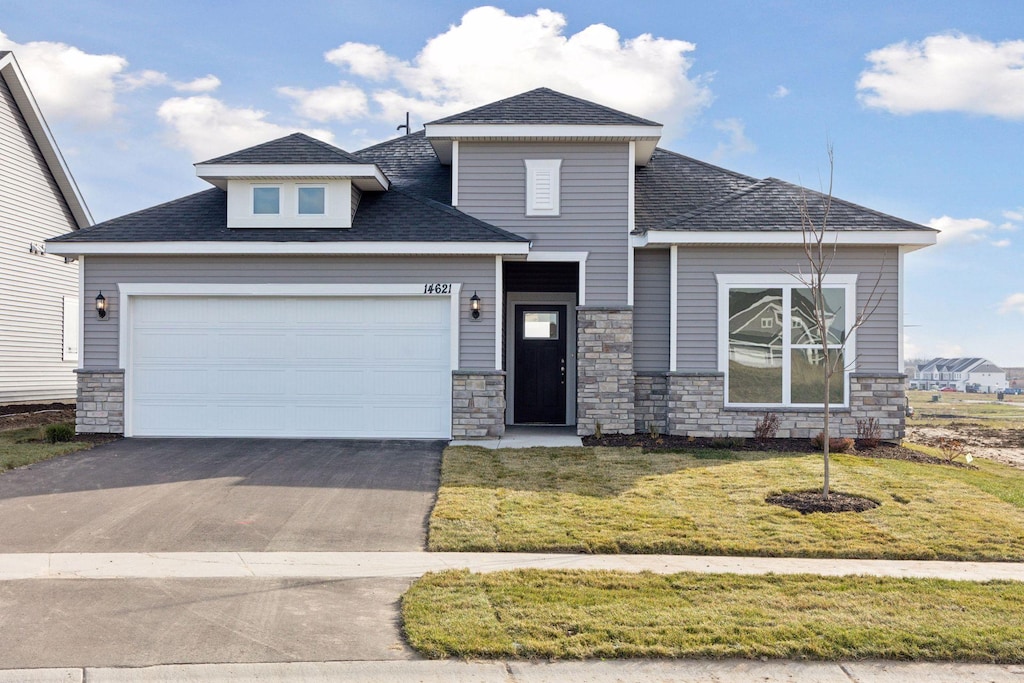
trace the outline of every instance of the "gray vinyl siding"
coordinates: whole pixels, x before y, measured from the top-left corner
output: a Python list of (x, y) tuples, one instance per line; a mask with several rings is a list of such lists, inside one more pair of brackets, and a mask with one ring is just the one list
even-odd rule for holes
[(667, 371), (669, 367), (670, 327), (670, 255), (667, 249), (653, 250), (636, 250), (634, 265), (634, 369), (639, 372)]
[[(588, 251), (589, 255), (586, 267), (586, 305), (624, 306), (627, 298), (628, 204), (629, 160), (627, 143), (461, 143), (459, 147), (458, 208), (466, 213), (532, 240), (532, 251)], [(561, 159), (560, 180), (560, 216), (526, 216), (526, 171), (524, 161), (528, 159)]]
[[(118, 357), (119, 335), (119, 310), (118, 283), (315, 284), (388, 284), (463, 283), (460, 299), (460, 367), (467, 369), (494, 369), (495, 262), (493, 257), (403, 257), (399, 256), (249, 257), (242, 256), (222, 257), (108, 257), (90, 256), (85, 261), (86, 301), (92, 301), (100, 289), (107, 300), (110, 313), (106, 320), (99, 320), (93, 311), (85, 316), (85, 368), (123, 368)], [(469, 299), (474, 291), (482, 298), (481, 317), (473, 321), (469, 311)]]
[(363, 192), (352, 183), (351, 190), (351, 214), (350, 219), (354, 220), (359, 203)]
[[(807, 262), (801, 248), (781, 247), (689, 247), (678, 248), (678, 371), (718, 371), (718, 294), (715, 274), (781, 274), (807, 271)], [(833, 274), (858, 274), (857, 294), (858, 311), (862, 309), (881, 270), (882, 278), (878, 286), (881, 301), (876, 311), (857, 333), (857, 371), (902, 372), (898, 365), (898, 284), (898, 247), (849, 247), (840, 249), (829, 272)]]
[(29, 246), (71, 231), (76, 224), (6, 83), (0, 77), (0, 301), (4, 302), (0, 316), (0, 403), (74, 398), (76, 361), (63, 361), (63, 296), (78, 296), (78, 264), (65, 264), (62, 256), (29, 254)]

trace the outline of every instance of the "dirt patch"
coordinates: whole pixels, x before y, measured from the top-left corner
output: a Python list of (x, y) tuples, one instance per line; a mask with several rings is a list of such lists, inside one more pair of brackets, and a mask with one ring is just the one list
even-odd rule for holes
[[(816, 452), (809, 439), (768, 439), (761, 441), (738, 438), (715, 438), (663, 435), (637, 434), (630, 435), (614, 434), (600, 437), (586, 436), (582, 439), (584, 446), (639, 447), (645, 452), (670, 451), (676, 452), (681, 451), (716, 449), (736, 451), (802, 452)], [(866, 457), (901, 460), (929, 464), (934, 464), (973, 468), (965, 463), (957, 461), (951, 462), (885, 441), (873, 447), (858, 441), (854, 454)]]
[(777, 505), (798, 511), (802, 514), (808, 514), (818, 512), (828, 513), (849, 512), (863, 512), (878, 507), (879, 503), (873, 500), (859, 496), (838, 492), (831, 492), (827, 498), (822, 495), (821, 491), (801, 491), (771, 495), (766, 498), (767, 503)]
[(940, 438), (960, 439), (966, 444), (968, 453), (975, 457), (981, 457), (1024, 469), (1024, 430), (1012, 429), (995, 429), (979, 425), (959, 423), (954, 423), (947, 427), (920, 426), (907, 422), (907, 441), (937, 447)]
[(32, 404), (0, 405), (0, 430), (4, 431), (64, 422), (75, 423), (75, 405), (63, 403), (48, 403), (46, 404)]

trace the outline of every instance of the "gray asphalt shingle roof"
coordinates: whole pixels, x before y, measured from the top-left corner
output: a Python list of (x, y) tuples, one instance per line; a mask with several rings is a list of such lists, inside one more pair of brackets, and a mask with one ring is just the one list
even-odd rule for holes
[(495, 227), (433, 200), (415, 196), (395, 186), (389, 192), (363, 193), (351, 229), (240, 229), (227, 227), (227, 195), (224, 190), (213, 188), (55, 238), (53, 242), (157, 242), (161, 241), (274, 242), (420, 241), (427, 242), (528, 242), (525, 238)]
[(447, 204), (451, 202), (451, 169), (440, 164), (433, 148), (422, 130), (366, 148), (355, 153), (360, 158), (378, 165), (392, 183), (412, 193)]
[(529, 124), (628, 125), (658, 126), (662, 124), (546, 88), (538, 88), (533, 90), (434, 121), (428, 124)]
[(364, 164), (363, 160), (339, 148), (302, 133), (297, 132), (289, 135), (199, 163), (204, 164), (277, 164), (281, 163), (304, 164)]
[[(773, 178), (767, 178), (719, 199), (710, 202), (658, 227), (663, 230), (710, 231), (798, 231), (802, 230), (801, 207), (806, 204), (808, 214), (816, 226), (820, 227), (827, 198), (824, 194)], [(905, 230), (933, 231), (933, 229), (832, 197), (827, 227), (834, 231)]]

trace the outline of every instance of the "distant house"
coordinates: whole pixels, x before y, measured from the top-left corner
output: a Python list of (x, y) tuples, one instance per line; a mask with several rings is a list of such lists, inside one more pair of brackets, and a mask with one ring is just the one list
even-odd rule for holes
[(0, 302), (0, 403), (60, 400), (75, 397), (80, 325), (79, 263), (46, 253), (45, 240), (90, 225), (92, 220), (12, 53), (0, 50)]
[(966, 391), (970, 388), (982, 392), (991, 393), (1003, 390), (1008, 387), (1006, 372), (984, 358), (936, 358), (919, 367), (916, 379), (909, 380), (911, 387), (926, 390), (948, 388), (953, 388), (959, 391)]

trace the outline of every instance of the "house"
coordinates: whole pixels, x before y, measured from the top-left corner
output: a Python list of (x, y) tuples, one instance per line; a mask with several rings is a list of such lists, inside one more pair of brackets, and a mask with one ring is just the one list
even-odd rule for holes
[(0, 51), (0, 301), (0, 404), (74, 399), (77, 391), (75, 373), (79, 351), (79, 322), (82, 316), (79, 295), (79, 264), (46, 252), (45, 240), (87, 226), (93, 221), (12, 52)]
[(963, 392), (969, 389), (989, 393), (999, 392), (1008, 388), (1007, 373), (984, 358), (936, 358), (919, 367), (917, 377), (911, 381), (911, 388), (928, 390), (950, 388)]
[[(81, 259), (84, 299), (103, 303), (84, 317), (84, 351), (79, 372), (79, 430), (142, 436), (232, 436), (462, 438), (495, 436), (514, 424), (574, 425), (580, 434), (658, 429), (661, 433), (747, 436), (767, 410), (781, 416), (780, 436), (806, 436), (820, 431), (822, 387), (814, 338), (806, 333), (806, 291), (793, 276), (804, 262), (798, 205), (807, 191), (778, 179), (756, 179), (659, 148), (661, 124), (543, 88), (426, 124), (425, 129), (351, 154), (299, 133), (195, 165), (210, 189), (51, 240), (49, 251)], [(885, 437), (903, 433), (905, 400), (901, 352), (903, 255), (934, 243), (936, 231), (837, 199), (830, 212), (837, 253), (826, 284), (832, 340), (843, 338), (874, 288), (881, 296), (871, 320), (849, 337), (845, 359), (848, 370), (835, 385), (835, 422), (842, 433), (853, 434), (858, 419), (878, 417)]]

